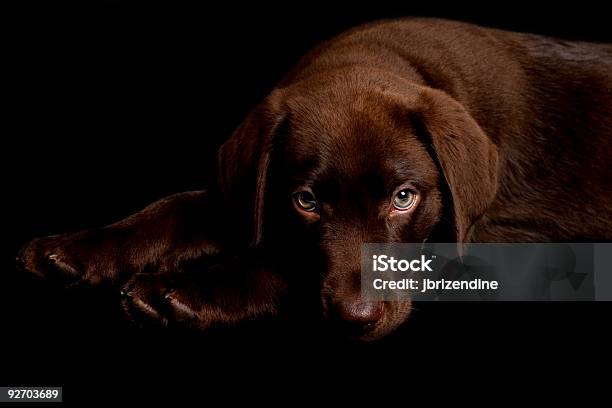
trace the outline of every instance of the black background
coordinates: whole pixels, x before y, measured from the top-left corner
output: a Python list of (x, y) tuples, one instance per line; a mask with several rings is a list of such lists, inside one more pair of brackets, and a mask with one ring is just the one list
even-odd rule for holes
[[(520, 387), (549, 380), (559, 386), (589, 371), (592, 364), (603, 367), (610, 360), (610, 305), (585, 303), (457, 304), (420, 305), (413, 319), (394, 337), (373, 345), (338, 344), (295, 329), (278, 328), (272, 323), (216, 335), (135, 330), (121, 319), (113, 297), (95, 290), (65, 292), (17, 274), (12, 264), (18, 248), (31, 238), (111, 223), (170, 193), (203, 188), (210, 180), (217, 146), (308, 48), (356, 24), (380, 18), (421, 15), (458, 19), (506, 29), (554, 35), (570, 39), (612, 42), (608, 11), (583, 2), (566, 6), (503, 2), (481, 5), (378, 1), (374, 4), (287, 2), (283, 5), (240, 4), (187, 6), (115, 2), (84, 5), (29, 5), (3, 8), (4, 115), (2, 159), (4, 218), (0, 306), (0, 385), (64, 385), (66, 401), (113, 400), (119, 395), (140, 398), (143, 391), (155, 398), (205, 398), (227, 388), (226, 398), (240, 396), (256, 384), (263, 395), (274, 396), (280, 382), (311, 391), (325, 385), (358, 395), (360, 386), (390, 376), (401, 379), (407, 388), (425, 368), (446, 384), (464, 376), (460, 367), (469, 366), (486, 379), (493, 372), (521, 368)], [(352, 388), (335, 387), (343, 377), (354, 380)]]

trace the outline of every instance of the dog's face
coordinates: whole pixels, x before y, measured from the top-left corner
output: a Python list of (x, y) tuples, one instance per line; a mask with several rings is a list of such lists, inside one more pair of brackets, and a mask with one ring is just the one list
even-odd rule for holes
[[(240, 177), (255, 180), (254, 199), (248, 211), (254, 211), (256, 243), (271, 248), (287, 248), (293, 261), (312, 266), (312, 273), (318, 280), (320, 304), (324, 317), (354, 337), (364, 340), (376, 339), (392, 331), (406, 319), (410, 311), (410, 302), (366, 302), (360, 296), (361, 244), (369, 242), (424, 242), (450, 218), (468, 217), (449, 223), (446, 227), (459, 242), (464, 238), (470, 214), (456, 214), (465, 210), (456, 204), (448, 179), (457, 173), (445, 171), (446, 162), (438, 156), (444, 148), (430, 131), (436, 127), (427, 123), (419, 99), (418, 89), (411, 88), (397, 94), (384, 84), (362, 81), (344, 82), (346, 78), (287, 90), (277, 93), (265, 112), (259, 112), (221, 150), (225, 174), (222, 184)], [(231, 168), (227, 174), (228, 161), (252, 165), (247, 170)], [(240, 157), (248, 150), (256, 151), (254, 158)], [(464, 149), (450, 146), (454, 153), (465, 153)], [(466, 184), (460, 190), (470, 190)], [(490, 175), (488, 168), (482, 175)]]
[(302, 260), (317, 260), (321, 268), (320, 299), (324, 316), (334, 321), (341, 330), (360, 338), (375, 338), (389, 331), (405, 318), (410, 309), (409, 304), (398, 302), (364, 302), (360, 296), (361, 244), (368, 242), (421, 242), (427, 238), (440, 219), (442, 212), (442, 199), (439, 187), (439, 175), (436, 165), (406, 119), (395, 115), (391, 106), (386, 106), (380, 95), (363, 91), (350, 94), (304, 99), (297, 97), (286, 102), (287, 115), (270, 162), (267, 203), (263, 233), (291, 240), (304, 255), (296, 257)]

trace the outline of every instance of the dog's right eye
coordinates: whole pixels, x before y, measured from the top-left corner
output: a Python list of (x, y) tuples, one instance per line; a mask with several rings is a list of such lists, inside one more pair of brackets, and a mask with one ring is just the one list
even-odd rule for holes
[(314, 196), (311, 192), (305, 191), (301, 191), (294, 194), (294, 200), (299, 209), (308, 212), (315, 212), (318, 206), (317, 202)]

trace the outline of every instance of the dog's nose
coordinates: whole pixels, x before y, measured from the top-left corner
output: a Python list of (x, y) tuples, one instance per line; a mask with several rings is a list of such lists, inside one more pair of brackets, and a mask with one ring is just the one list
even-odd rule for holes
[(383, 312), (383, 304), (380, 302), (367, 302), (360, 300), (346, 301), (342, 301), (337, 304), (337, 315), (345, 322), (355, 326), (365, 326), (372, 325), (382, 318)]

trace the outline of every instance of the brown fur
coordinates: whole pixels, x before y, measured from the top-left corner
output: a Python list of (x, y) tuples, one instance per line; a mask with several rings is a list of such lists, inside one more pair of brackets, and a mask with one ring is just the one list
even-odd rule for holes
[[(189, 321), (203, 327), (277, 313), (303, 295), (302, 309), (312, 308), (362, 340), (375, 339), (393, 330), (406, 319), (411, 306), (406, 303), (371, 304), (359, 299), (359, 250), (363, 242), (421, 242), (425, 240), (499, 242), (607, 240), (612, 238), (612, 45), (571, 42), (432, 19), (406, 19), (374, 23), (356, 28), (316, 48), (301, 60), (220, 149), (218, 183), (209, 193), (195, 192), (172, 196), (119, 223), (100, 229), (36, 240), (25, 247), (20, 257), (25, 268), (39, 274), (69, 276), (78, 281), (111, 281), (124, 287), (128, 314), (164, 323)], [(390, 201), (401, 184), (419, 195), (413, 210), (391, 213)], [(292, 200), (295, 191), (306, 188), (314, 193), (320, 204), (316, 213), (299, 212)]]

